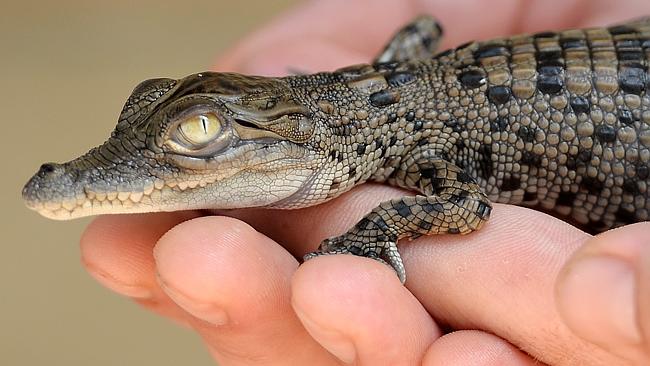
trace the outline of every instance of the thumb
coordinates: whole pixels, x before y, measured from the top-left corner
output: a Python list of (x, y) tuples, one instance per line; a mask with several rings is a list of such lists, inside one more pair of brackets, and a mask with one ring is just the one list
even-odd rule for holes
[(558, 278), (556, 285), (558, 311), (568, 326), (576, 335), (636, 364), (650, 364), (650, 223), (639, 223), (606, 232), (592, 238), (574, 254), (564, 267)]

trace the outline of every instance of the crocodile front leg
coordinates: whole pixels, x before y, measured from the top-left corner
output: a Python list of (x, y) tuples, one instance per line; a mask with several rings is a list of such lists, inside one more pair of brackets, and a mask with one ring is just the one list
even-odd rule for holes
[[(414, 190), (424, 194), (396, 199), (382, 203), (369, 213), (344, 235), (324, 240), (317, 251), (308, 254), (303, 258), (307, 260), (322, 255), (347, 253), (372, 258), (389, 265), (394, 269), (403, 284), (406, 279), (405, 269), (397, 248), (398, 240), (404, 238), (412, 239), (422, 235), (441, 234), (465, 234), (477, 229), (488, 219), (491, 209), (489, 200), (471, 176), (455, 165), (439, 157), (447, 154), (435, 155), (441, 146), (434, 144), (423, 144), (408, 153), (399, 168), (389, 177), (380, 178), (377, 180), (387, 180), (390, 184)], [(419, 59), (427, 59), (434, 55), (444, 31), (436, 20), (428, 16), (423, 16), (416, 19), (398, 31), (379, 56), (375, 59), (375, 63), (396, 62)]]
[(347, 253), (372, 258), (392, 266), (403, 284), (406, 279), (406, 273), (397, 246), (397, 240), (404, 238), (416, 238), (421, 235), (442, 234), (465, 234), (477, 229), (488, 219), (491, 209), (490, 202), (472, 177), (456, 166), (440, 158), (428, 158), (426, 153), (422, 153), (419, 159), (408, 158), (389, 180), (394, 184), (419, 191), (424, 195), (409, 196), (384, 202), (374, 209), (345, 234), (325, 240), (316, 251), (306, 255), (305, 260), (321, 255)]

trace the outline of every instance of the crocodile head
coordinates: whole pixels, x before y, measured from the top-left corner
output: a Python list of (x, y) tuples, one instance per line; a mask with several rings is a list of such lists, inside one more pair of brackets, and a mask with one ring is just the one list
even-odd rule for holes
[(180, 80), (166, 79), (147, 80), (136, 87), (123, 108), (117, 126), (107, 141), (79, 158), (63, 164), (48, 163), (43, 165), (24, 187), (23, 196), (27, 206), (50, 218), (67, 219), (97, 214), (148, 212), (211, 208), (233, 208), (284, 205), (298, 195), (319, 168), (316, 149), (309, 143), (316, 129), (309, 108), (297, 100), (283, 79), (206, 72), (189, 76)]

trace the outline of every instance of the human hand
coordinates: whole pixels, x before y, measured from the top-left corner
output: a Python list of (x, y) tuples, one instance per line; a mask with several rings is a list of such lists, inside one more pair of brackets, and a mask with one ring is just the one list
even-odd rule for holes
[[(466, 236), (424, 237), (400, 246), (408, 274), (407, 288), (402, 287), (391, 269), (374, 261), (354, 256), (322, 256), (299, 267), (295, 257), (314, 249), (322, 239), (342, 233), (380, 201), (410, 193), (389, 187), (367, 184), (331, 202), (303, 210), (240, 210), (228, 214), (252, 224), (221, 216), (200, 217), (196, 212), (100, 217), (93, 222), (82, 238), (83, 259), (89, 270), (101, 283), (157, 312), (196, 329), (221, 364), (338, 364), (337, 358), (365, 364), (533, 364), (536, 360), (555, 365), (586, 364), (641, 364), (650, 362), (650, 299), (650, 252), (642, 234), (650, 232), (650, 224), (638, 224), (594, 238), (554, 218), (523, 208), (496, 204), (491, 219), (480, 232)], [(473, 39), (527, 31), (605, 24), (636, 16), (650, 5), (640, 1), (617, 2), (614, 10), (608, 1), (563, 1), (561, 14), (555, 14), (559, 2), (545, 1), (452, 2), (431, 1), (409, 7), (398, 1), (333, 1), (308, 3), (247, 40), (222, 60), (218, 69), (257, 74), (284, 74), (287, 68), (318, 71), (370, 60), (395, 29), (423, 11), (441, 18), (447, 35), (442, 48)]]

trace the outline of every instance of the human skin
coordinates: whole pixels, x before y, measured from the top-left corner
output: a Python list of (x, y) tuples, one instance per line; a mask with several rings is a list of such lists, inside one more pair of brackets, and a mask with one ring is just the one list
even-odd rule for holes
[[(354, 363), (364, 365), (528, 365), (544, 363), (555, 365), (650, 365), (650, 224), (635, 224), (593, 237), (553, 217), (525, 208), (496, 204), (489, 222), (478, 232), (466, 236), (448, 235), (425, 237), (399, 244), (409, 278), (403, 287), (389, 267), (373, 260), (347, 255), (317, 257), (300, 266), (296, 258), (316, 248), (322, 239), (344, 232), (379, 202), (412, 192), (375, 184), (365, 184), (323, 205), (297, 210), (237, 210), (225, 213), (186, 212), (98, 217), (88, 228), (81, 239), (83, 261), (90, 273), (108, 288), (129, 297), (146, 308), (196, 330), (220, 365), (292, 364), (331, 365)], [(216, 70), (281, 76), (289, 69), (309, 71), (327, 70), (372, 59), (392, 32), (419, 13), (435, 14), (442, 22), (446, 32), (443, 49), (473, 39), (552, 29), (609, 24), (650, 13), (650, 1), (569, 0), (555, 1), (476, 0), (450, 1), (327, 0), (307, 2), (244, 40), (217, 63)]]

